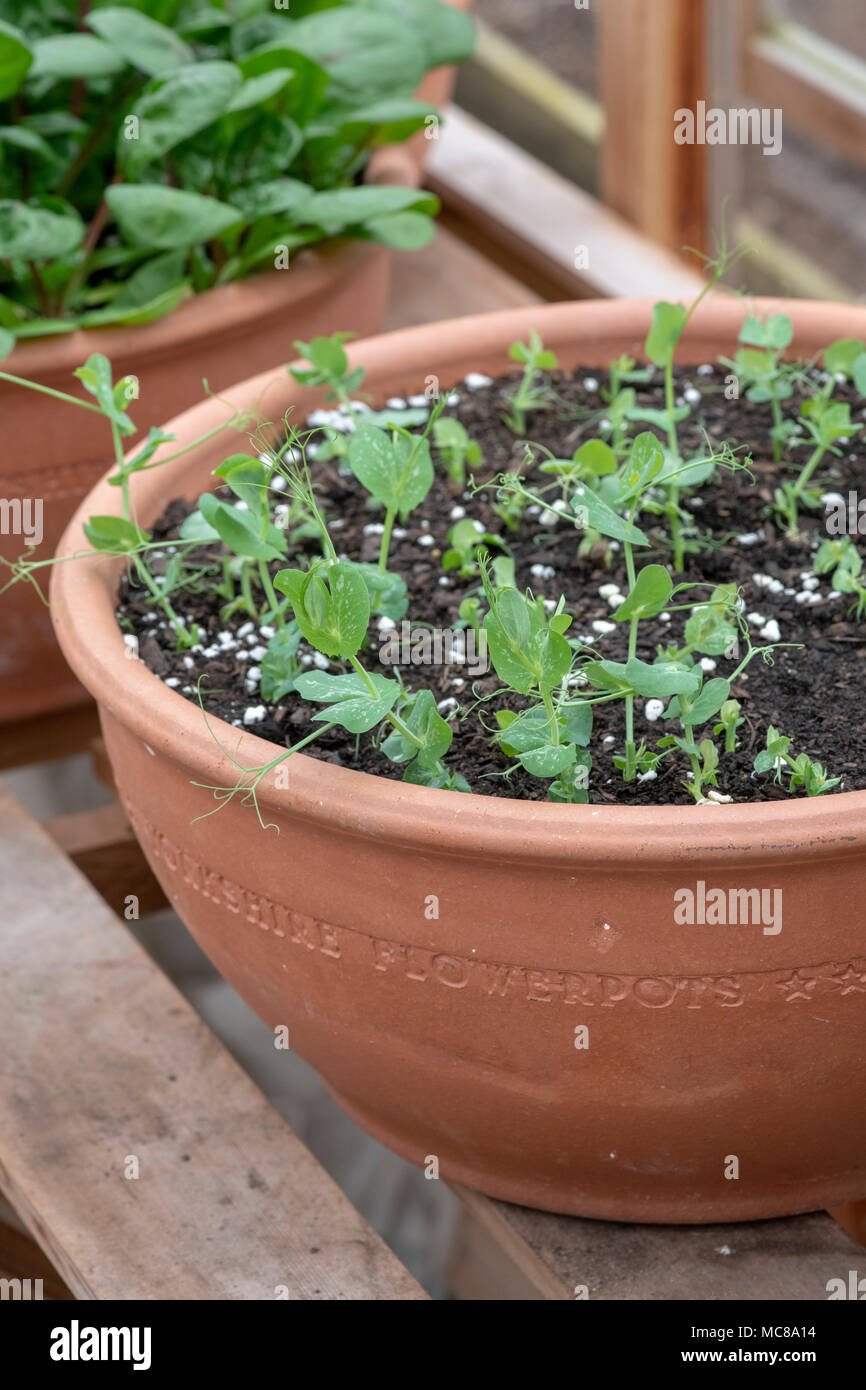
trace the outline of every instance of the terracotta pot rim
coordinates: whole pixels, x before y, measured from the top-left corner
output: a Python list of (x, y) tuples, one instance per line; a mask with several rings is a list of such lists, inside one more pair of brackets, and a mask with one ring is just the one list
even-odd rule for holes
[[(295, 753), (289, 761), (288, 789), (262, 788), (259, 797), (263, 818), (311, 817), (350, 835), (381, 837), (430, 852), (554, 863), (609, 860), (625, 871), (623, 836), (631, 838), (635, 871), (653, 862), (689, 861), (714, 852), (730, 867), (732, 854), (774, 863), (788, 857), (843, 858), (856, 852), (866, 830), (866, 791), (845, 792), (814, 799), (688, 807), (575, 806), (460, 793), (414, 786)], [(197, 781), (225, 785), (231, 765), (209, 732), (200, 710), (161, 682), (140, 661), (128, 660), (114, 613), (116, 562), (89, 557), (55, 567), (51, 584), (51, 607), (57, 635), (69, 664), (98, 701), (154, 751), (196, 769)], [(645, 330), (652, 299), (554, 304), (503, 311), (393, 332), (350, 345), (350, 360), (381, 371), (387, 362), (405, 363), (415, 353), (433, 369), (440, 354), (429, 340), (432, 331), (440, 342), (478, 342), (478, 357), (490, 356), (517, 333), (585, 320), (608, 335), (628, 336)], [(795, 323), (795, 337), (835, 319), (866, 334), (866, 310), (826, 303), (754, 298), (746, 302), (721, 297), (705, 302), (690, 324), (683, 360), (702, 360), (696, 345), (737, 328), (750, 305), (762, 312), (789, 312)], [(276, 756), (276, 744), (210, 716), (210, 728), (226, 749), (239, 746), (246, 766), (266, 764)], [(69, 555), (80, 549), (81, 523), (92, 512), (119, 512), (119, 494), (103, 480), (83, 503), (64, 534), (57, 555)], [(178, 437), (194, 437), (213, 427), (217, 402), (205, 401), (171, 422)], [(276, 373), (263, 373), (227, 393), (236, 407), (245, 405), (273, 387)], [(297, 393), (287, 375), (280, 378), (280, 414)], [(167, 468), (182, 473), (183, 459)]]

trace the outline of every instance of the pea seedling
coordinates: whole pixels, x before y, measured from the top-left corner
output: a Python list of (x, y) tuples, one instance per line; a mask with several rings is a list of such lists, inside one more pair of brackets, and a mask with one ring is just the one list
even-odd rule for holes
[(815, 573), (824, 574), (832, 571), (832, 587), (839, 592), (853, 595), (855, 599), (848, 612), (861, 622), (866, 614), (866, 588), (860, 578), (863, 567), (862, 558), (850, 537), (824, 541), (816, 553), (813, 565)]
[(461, 491), (465, 488), (467, 479), (467, 468), (477, 467), (482, 461), (482, 453), (479, 445), (470, 438), (464, 426), (452, 417), (442, 416), (433, 423), (433, 441), (445, 463), (447, 474), (455, 489)]
[(541, 338), (533, 329), (529, 336), (529, 344), (514, 343), (509, 350), (509, 357), (513, 360), (524, 364), (523, 376), (514, 394), (507, 398), (509, 408), (502, 416), (503, 421), (513, 433), (523, 436), (527, 433), (527, 413), (549, 409), (553, 402), (553, 394), (549, 385), (537, 380), (540, 374), (557, 368), (558, 362), (555, 353), (544, 348)]
[(788, 778), (786, 789), (791, 794), (802, 786), (809, 797), (820, 795), (840, 784), (841, 778), (828, 778), (824, 768), (820, 763), (813, 761), (804, 753), (794, 757), (790, 752), (792, 740), (783, 735), (771, 725), (767, 732), (765, 749), (758, 753), (754, 761), (754, 769), (756, 773), (774, 772), (774, 783), (784, 787), (783, 776)]
[(734, 359), (721, 358), (736, 374), (745, 390), (746, 398), (753, 403), (770, 403), (773, 419), (771, 434), (774, 461), (780, 461), (785, 447), (798, 431), (794, 422), (784, 420), (781, 403), (792, 398), (794, 382), (800, 374), (800, 368), (795, 364), (783, 362), (781, 355), (790, 344), (793, 336), (793, 324), (787, 314), (770, 315), (764, 323), (751, 313), (740, 330), (739, 339), (740, 347)]
[(855, 435), (859, 428), (851, 423), (849, 404), (831, 401), (822, 391), (804, 402), (801, 408), (801, 417), (813, 444), (812, 453), (794, 482), (784, 480), (774, 492), (774, 508), (785, 528), (788, 539), (799, 539), (799, 505), (814, 509), (820, 508), (820, 494), (808, 486), (822, 460), (828, 452), (838, 456), (841, 451), (836, 447), (838, 443)]

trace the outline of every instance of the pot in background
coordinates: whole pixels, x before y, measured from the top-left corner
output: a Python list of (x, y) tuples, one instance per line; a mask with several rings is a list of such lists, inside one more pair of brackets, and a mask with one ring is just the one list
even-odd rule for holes
[[(229, 785), (235, 777), (197, 709), (127, 655), (114, 615), (118, 566), (95, 557), (55, 568), (51, 610), (64, 655), (97, 701), (120, 796), (166, 895), (216, 966), (270, 1026), (289, 1025), (291, 1045), (320, 1072), (337, 1100), (368, 1132), (418, 1165), (436, 1155), (441, 1176), (526, 1205), (609, 1220), (690, 1223), (754, 1219), (855, 1202), (866, 1194), (866, 792), (749, 805), (641, 808), (530, 803), (426, 789), (293, 755), (286, 790), (262, 783), (261, 814), (282, 833), (262, 832), (252, 811), (233, 802), (206, 820), (195, 819), (214, 805), (192, 782)], [(625, 352), (640, 358), (652, 304), (622, 301), (539, 306), (400, 331), (349, 348), (375, 401), (416, 392), (433, 373), (445, 389), (473, 370), (495, 375), (509, 369), (508, 346), (535, 328), (565, 366), (601, 366)], [(783, 888), (784, 929), (685, 927), (674, 922), (674, 892), (702, 881), (724, 889)], [(135, 478), (138, 514), (146, 525), (177, 495), (195, 498), (226, 450), (213, 440), (179, 461)], [(756, 313), (789, 312), (795, 322), (794, 350), (808, 357), (839, 336), (866, 336), (866, 309), (785, 301), (755, 301)], [(679, 358), (696, 364), (733, 350), (747, 306), (715, 299), (702, 306), (687, 329)], [(276, 422), (290, 406), (301, 417), (321, 400), (280, 371), (255, 378), (227, 393), (236, 408), (254, 403)], [(61, 544), (64, 553), (76, 550), (87, 514), (119, 511), (117, 491), (102, 482), (79, 510)], [(192, 441), (219, 422), (221, 406), (208, 400), (172, 423), (181, 442)], [(239, 754), (248, 767), (271, 761), (274, 746), (244, 731)], [(219, 743), (234, 750), (240, 731), (211, 718)]]

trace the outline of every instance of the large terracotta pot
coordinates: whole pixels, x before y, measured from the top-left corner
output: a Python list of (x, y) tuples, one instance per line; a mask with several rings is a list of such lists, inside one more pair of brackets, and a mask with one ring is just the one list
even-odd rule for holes
[[(235, 802), (207, 820), (193, 820), (214, 803), (190, 783), (230, 784), (235, 778), (196, 708), (126, 655), (114, 613), (116, 563), (88, 559), (56, 567), (51, 601), (58, 638), (72, 667), (99, 702), (107, 745), (124, 805), (169, 899), (217, 967), (270, 1025), (288, 1024), (292, 1046), (318, 1069), (342, 1106), (373, 1135), (417, 1164), (437, 1155), (441, 1174), (508, 1200), (569, 1213), (629, 1221), (705, 1222), (766, 1217), (857, 1200), (866, 1194), (866, 792), (752, 805), (656, 809), (519, 802), (424, 789), (293, 756), (286, 790), (262, 783), (261, 814), (281, 828), (277, 837)], [(507, 346), (535, 327), (565, 365), (603, 363), (639, 348), (651, 318), (649, 302), (547, 305), (384, 335), (351, 349), (375, 398), (418, 391), (433, 372), (445, 388), (472, 369), (494, 374), (508, 367)], [(675, 925), (673, 893), (702, 879), (715, 888), (783, 888), (783, 931)], [(195, 497), (222, 456), (214, 443), (138, 479), (138, 514), (147, 522), (178, 494)], [(866, 336), (866, 309), (789, 302), (798, 350), (810, 356), (836, 336)], [(705, 304), (688, 328), (682, 359), (698, 363), (733, 347), (746, 307), (729, 301)], [(229, 393), (235, 406), (258, 404), (272, 421), (319, 400), (279, 372), (250, 380)], [(80, 510), (62, 542), (64, 553), (77, 548), (86, 515), (117, 510), (117, 492), (101, 483)], [(173, 423), (180, 440), (189, 441), (214, 426), (222, 407), (207, 401)], [(271, 760), (274, 746), (244, 732), (240, 756), (249, 767)], [(212, 719), (219, 740), (234, 749), (239, 731)], [(575, 1048), (575, 1027), (589, 1026), (589, 1047)]]
[[(322, 252), (298, 253), (290, 274), (273, 272), (205, 293), (153, 325), (83, 332), (21, 344), (1, 366), (8, 372), (83, 397), (72, 374), (91, 352), (104, 352), (112, 361), (116, 378), (131, 372), (140, 380), (140, 399), (131, 413), (142, 430), (166, 421), (200, 397), (203, 379), (216, 391), (292, 356), (292, 341), (344, 329), (365, 337), (382, 329), (388, 294), (389, 252), (375, 243), (351, 243)], [(43, 534), (35, 559), (49, 558), (76, 505), (104, 470), (106, 426), (99, 418), (0, 381), (0, 411), (4, 432), (4, 450), (0, 468), (0, 499), (43, 499)], [(0, 597), (0, 723), (64, 708), (87, 698), (58, 652), (45, 606), (31, 585), (20, 585)], [(406, 143), (377, 150), (367, 169), (368, 181), (419, 186), (430, 145), (423, 131)], [(454, 87), (454, 68), (441, 67), (428, 72), (416, 95), (437, 109), (447, 102)], [(0, 555), (14, 561), (26, 545), (19, 535), (0, 535)], [(473, 0), (448, 0), (457, 8), (469, 11)]]

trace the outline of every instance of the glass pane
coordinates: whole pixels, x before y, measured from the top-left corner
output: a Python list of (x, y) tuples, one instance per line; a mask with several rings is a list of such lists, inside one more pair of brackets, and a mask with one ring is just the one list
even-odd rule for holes
[(559, 77), (593, 96), (597, 95), (596, 59), (596, 20), (592, 5), (587, 8), (579, 8), (570, 0), (476, 0), (475, 12), (479, 18), (518, 46), (527, 54), (554, 72)]
[(742, 194), (739, 213), (747, 222), (739, 227), (756, 243), (756, 254), (738, 265), (735, 277), (748, 280), (750, 288), (817, 297), (866, 299), (866, 194), (864, 190), (864, 170), (803, 133), (786, 126), (782, 154), (772, 158), (764, 157), (758, 147), (742, 147)]
[(832, 0), (822, 3), (817, 0), (765, 0), (765, 12), (768, 18), (786, 19), (798, 23), (811, 30), (822, 38), (846, 50), (851, 54), (866, 61), (866, 26), (863, 0)]

